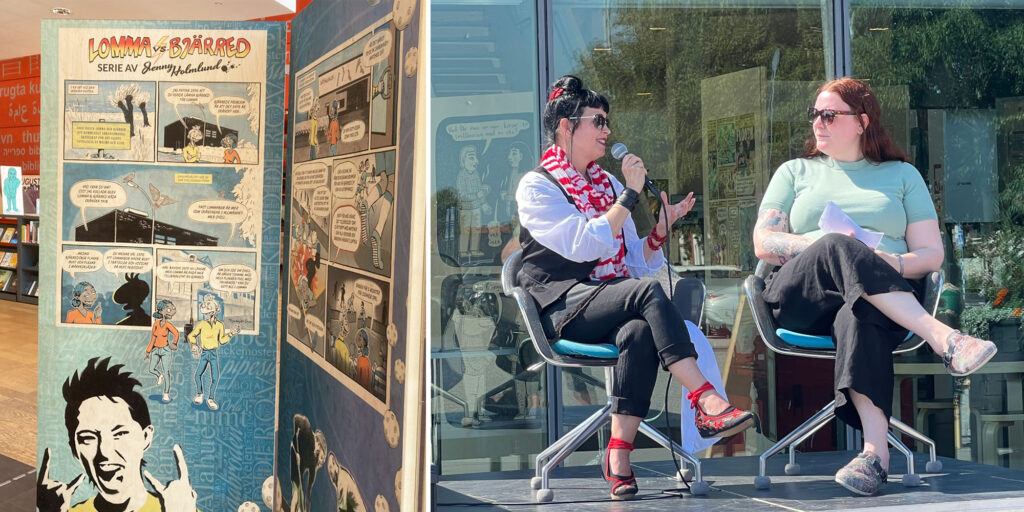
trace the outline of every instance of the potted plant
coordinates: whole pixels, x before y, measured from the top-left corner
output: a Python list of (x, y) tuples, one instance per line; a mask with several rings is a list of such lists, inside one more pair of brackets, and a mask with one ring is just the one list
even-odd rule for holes
[(960, 317), (961, 330), (973, 336), (994, 340), (1002, 352), (1015, 352), (1021, 349), (1021, 328), (1020, 319), (1024, 305), (1024, 165), (1009, 166), (1002, 180), (1002, 188), (999, 195), (1000, 219), (993, 231), (974, 244), (973, 251), (983, 267), (978, 275), (978, 287), (985, 300), (983, 304), (965, 308)]

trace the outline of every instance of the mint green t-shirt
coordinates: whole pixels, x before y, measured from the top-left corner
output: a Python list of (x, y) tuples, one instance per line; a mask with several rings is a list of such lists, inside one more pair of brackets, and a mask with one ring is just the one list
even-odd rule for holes
[(905, 237), (907, 224), (937, 218), (935, 208), (925, 184), (918, 170), (910, 164), (899, 161), (874, 163), (864, 160), (853, 162), (839, 162), (823, 156), (811, 159), (799, 158), (786, 162), (778, 168), (765, 191), (759, 210), (774, 208), (788, 213), (792, 232), (815, 239), (825, 235), (817, 225), (827, 201), (831, 200), (862, 228), (884, 233), (878, 249), (886, 252), (900, 254), (908, 252)]

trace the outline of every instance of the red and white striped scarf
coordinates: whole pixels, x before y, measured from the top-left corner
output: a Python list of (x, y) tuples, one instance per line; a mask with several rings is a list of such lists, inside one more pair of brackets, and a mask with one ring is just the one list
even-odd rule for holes
[[(569, 162), (564, 151), (557, 145), (553, 145), (542, 155), (541, 164), (561, 185), (573, 200), (577, 208), (589, 219), (595, 219), (606, 213), (614, 204), (616, 199), (614, 190), (606, 172), (595, 162), (591, 162), (586, 169), (591, 178), (590, 183)], [(615, 236), (616, 252), (611, 258), (599, 260), (590, 275), (590, 279), (597, 281), (629, 276), (625, 261), (625, 247), (621, 229)]]

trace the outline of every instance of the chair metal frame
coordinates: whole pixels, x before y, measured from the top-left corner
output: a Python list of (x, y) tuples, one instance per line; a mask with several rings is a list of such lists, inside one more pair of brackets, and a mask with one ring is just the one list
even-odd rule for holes
[[(773, 315), (762, 297), (765, 286), (764, 280), (774, 266), (760, 260), (753, 275), (748, 276), (744, 282), (744, 289), (758, 333), (768, 348), (775, 353), (799, 357), (826, 359), (835, 359), (835, 349), (810, 349), (791, 344), (777, 335)], [(754, 485), (758, 489), (769, 489), (771, 480), (767, 475), (767, 459), (788, 447), (789, 461), (784, 470), (787, 475), (800, 474), (800, 466), (795, 462), (796, 447), (808, 439), (835, 417), (835, 400), (832, 400), (815, 414), (764, 452), (759, 458), (759, 472)], [(941, 471), (942, 463), (936, 457), (935, 442), (917, 430), (894, 417), (889, 417), (890, 430), (887, 435), (889, 443), (906, 457), (908, 469), (902, 480), (904, 486), (920, 486), (920, 476), (914, 470), (914, 452), (903, 443), (891, 430), (896, 430), (926, 445), (929, 452), (929, 461), (926, 465), (926, 471), (930, 473)], [(941, 272), (931, 272), (927, 277), (926, 289), (922, 303), (933, 317), (937, 309), (943, 282)], [(924, 339), (915, 334), (907, 338), (893, 351), (894, 355), (915, 350), (925, 343)]]
[[(536, 498), (538, 502), (550, 502), (555, 495), (549, 486), (549, 474), (560, 463), (607, 423), (611, 422), (611, 384), (614, 379), (614, 367), (618, 358), (598, 358), (564, 355), (555, 352), (540, 322), (540, 315), (535, 301), (526, 291), (517, 285), (516, 277), (522, 265), (522, 252), (520, 248), (508, 258), (502, 268), (501, 281), (504, 293), (514, 298), (519, 307), (534, 347), (543, 360), (558, 367), (603, 367), (605, 374), (605, 388), (608, 399), (604, 405), (537, 455), (535, 476), (531, 479), (531, 488), (537, 489)], [(700, 460), (645, 421), (641, 421), (639, 432), (678, 455), (693, 468), (692, 473), (684, 469), (676, 478), (688, 480), (692, 477), (691, 491), (693, 495), (706, 495), (711, 487), (703, 479)], [(703, 313), (703, 299), (697, 318)], [(539, 363), (530, 369), (538, 369)]]

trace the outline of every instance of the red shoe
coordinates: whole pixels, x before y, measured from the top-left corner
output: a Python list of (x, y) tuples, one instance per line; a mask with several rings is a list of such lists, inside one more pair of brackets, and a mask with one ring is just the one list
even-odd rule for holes
[(753, 426), (755, 422), (754, 415), (750, 412), (737, 410), (732, 405), (717, 415), (709, 415), (700, 407), (698, 400), (703, 393), (714, 388), (710, 382), (706, 382), (700, 388), (687, 394), (695, 413), (695, 423), (701, 438), (726, 437), (734, 435)]
[(614, 500), (627, 500), (634, 499), (638, 492), (638, 487), (633, 471), (627, 476), (614, 475), (610, 473), (610, 451), (614, 449), (625, 449), (631, 451), (634, 449), (634, 445), (617, 438), (610, 438), (606, 453), (606, 457), (603, 462), (603, 477), (611, 486), (610, 498)]

